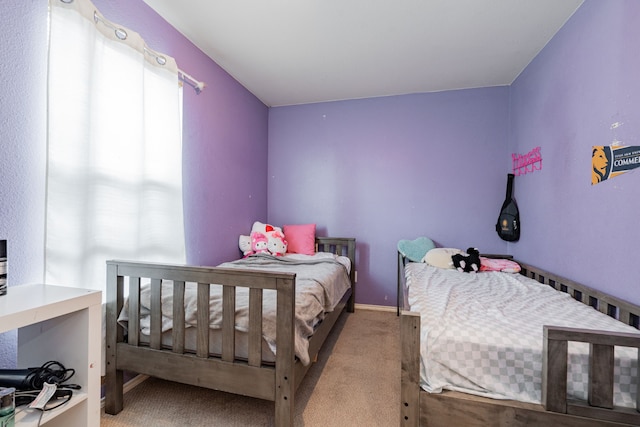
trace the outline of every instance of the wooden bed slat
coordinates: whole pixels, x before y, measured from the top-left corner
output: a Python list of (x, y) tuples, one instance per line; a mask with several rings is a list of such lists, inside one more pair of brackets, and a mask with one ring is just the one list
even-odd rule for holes
[(607, 304), (599, 300), (597, 300), (597, 308), (601, 313), (609, 315)]
[(162, 320), (161, 303), (161, 279), (151, 279), (150, 296), (150, 347), (154, 349), (160, 349), (161, 347)]
[(619, 307), (618, 312), (618, 320), (619, 320), (623, 323), (628, 325), (632, 325), (631, 320), (631, 314), (629, 311)]
[(614, 366), (614, 346), (610, 345), (590, 344), (588, 400), (590, 405), (609, 409), (613, 409)]
[(249, 290), (249, 317), (248, 358), (248, 362), (250, 366), (260, 366), (262, 362), (262, 317), (263, 291), (259, 289), (252, 289)]
[(554, 339), (548, 336), (548, 330), (545, 326), (544, 333), (542, 371), (542, 403), (546, 410), (562, 413), (566, 413), (567, 387), (567, 341)]
[(222, 360), (229, 362), (233, 361), (235, 357), (235, 316), (236, 294), (236, 288), (231, 286), (223, 286), (223, 311), (222, 342)]
[(197, 322), (197, 334), (196, 355), (201, 358), (207, 358), (209, 353), (209, 306), (210, 284), (206, 283), (198, 283), (197, 288), (197, 312), (196, 316)]
[(129, 306), (128, 319), (129, 317), (128, 341), (130, 344), (135, 346), (139, 345), (140, 321), (139, 323), (140, 303), (140, 277), (129, 277)]
[(185, 347), (185, 311), (184, 307), (185, 291), (185, 281), (174, 281), (173, 290), (173, 319), (174, 319), (172, 331), (172, 351), (179, 354), (184, 353)]

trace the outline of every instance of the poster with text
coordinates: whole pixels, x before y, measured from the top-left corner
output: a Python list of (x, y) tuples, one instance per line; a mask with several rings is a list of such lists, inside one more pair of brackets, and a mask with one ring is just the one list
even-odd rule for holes
[(592, 185), (596, 184), (611, 178), (616, 177), (640, 166), (640, 146), (593, 146), (592, 155)]

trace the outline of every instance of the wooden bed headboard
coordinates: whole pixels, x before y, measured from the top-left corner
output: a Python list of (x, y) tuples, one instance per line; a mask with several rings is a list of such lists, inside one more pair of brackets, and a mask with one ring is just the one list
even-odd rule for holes
[(351, 262), (350, 276), (350, 280), (352, 288), (352, 294), (347, 305), (348, 305), (348, 312), (354, 312), (355, 306), (355, 297), (356, 291), (355, 287), (356, 283), (356, 238), (316, 237), (315, 241), (316, 247), (316, 252), (329, 252), (341, 256), (345, 256), (349, 258)]

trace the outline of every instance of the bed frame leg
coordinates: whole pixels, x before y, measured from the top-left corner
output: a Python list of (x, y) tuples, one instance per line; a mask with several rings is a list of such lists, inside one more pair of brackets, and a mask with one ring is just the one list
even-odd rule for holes
[(117, 325), (117, 316), (123, 304), (123, 291), (124, 281), (123, 277), (117, 275), (117, 266), (111, 262), (107, 262), (107, 300), (105, 318), (106, 324), (105, 385), (105, 413), (115, 415), (122, 411), (123, 407), (123, 371), (117, 369), (117, 342), (123, 342), (123, 332)]
[(403, 311), (400, 318), (400, 333), (402, 346), (401, 367), (401, 401), (400, 426), (407, 426), (418, 427), (420, 422), (420, 325), (420, 316), (415, 313)]
[(122, 411), (123, 407), (123, 371), (116, 371), (112, 373), (107, 373), (105, 380), (105, 413), (115, 415)]
[(295, 279), (279, 279), (277, 285), (277, 313), (276, 328), (277, 332), (276, 341), (275, 392), (275, 427), (293, 427), (294, 405), (296, 386), (296, 382), (294, 377), (295, 369), (294, 327), (295, 321), (294, 313), (295, 309)]
[(289, 392), (276, 392), (275, 413), (275, 427), (293, 427), (294, 411), (295, 391), (292, 386), (286, 388), (290, 388)]

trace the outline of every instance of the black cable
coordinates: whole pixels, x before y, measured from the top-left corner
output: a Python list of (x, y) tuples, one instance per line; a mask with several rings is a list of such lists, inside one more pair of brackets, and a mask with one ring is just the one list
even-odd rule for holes
[[(56, 361), (49, 361), (39, 367), (15, 370), (0, 370), (0, 386), (7, 387), (13, 387), (17, 390), (41, 390), (45, 382), (51, 384), (56, 384), (59, 388), (75, 374), (75, 370), (66, 368), (60, 363)], [(68, 388), (80, 389), (80, 387), (75, 384), (63, 385)]]
[(76, 384), (65, 384), (75, 373), (75, 369), (67, 369), (60, 363), (56, 361), (50, 361), (37, 368), (29, 368), (25, 370), (0, 370), (0, 386), (10, 386), (16, 388), (15, 397), (15, 405), (18, 406), (28, 405), (36, 399), (38, 395), (44, 387), (45, 383), (55, 384), (57, 389), (53, 395), (42, 410), (42, 412), (56, 408), (68, 402), (72, 396), (72, 390), (82, 388)]
[(29, 408), (40, 411), (37, 426), (40, 426), (44, 412), (55, 409), (67, 403), (71, 400), (73, 394), (72, 390), (82, 388), (77, 384), (63, 384), (75, 375), (75, 370), (66, 368), (60, 363), (56, 361), (50, 361), (37, 368), (30, 368), (23, 370), (0, 370), (0, 386), (14, 387), (16, 390), (14, 398), (16, 407), (25, 405), (25, 407), (15, 412), (16, 414), (26, 409), (26, 405), (31, 404), (37, 397), (45, 385), (45, 383), (56, 385), (56, 390), (46, 403), (43, 408)]
[(43, 388), (45, 383), (60, 385), (69, 380), (75, 373), (75, 369), (67, 369), (60, 363), (56, 361), (50, 361), (37, 368), (31, 368), (31, 371), (25, 379), (26, 385), (27, 383), (30, 389), (37, 389), (39, 390)]

